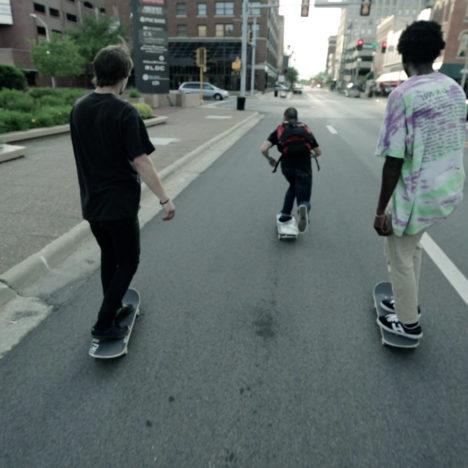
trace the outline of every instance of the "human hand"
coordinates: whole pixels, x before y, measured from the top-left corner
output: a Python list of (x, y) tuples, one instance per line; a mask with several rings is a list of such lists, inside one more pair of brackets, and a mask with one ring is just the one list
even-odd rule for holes
[(173, 219), (175, 215), (175, 207), (173, 203), (169, 200), (168, 202), (162, 205), (165, 215), (162, 219), (163, 221), (167, 221)]
[(387, 215), (383, 214), (384, 215), (376, 215), (374, 221), (374, 228), (380, 237), (381, 236), (388, 236), (392, 234), (392, 227), (389, 219)]
[(276, 159), (270, 156), (268, 157), (268, 161), (270, 165), (270, 166), (275, 167), (276, 167), (277, 161)]

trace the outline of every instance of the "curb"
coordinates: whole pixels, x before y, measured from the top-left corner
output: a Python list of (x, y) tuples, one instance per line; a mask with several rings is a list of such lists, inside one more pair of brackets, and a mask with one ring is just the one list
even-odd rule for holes
[[(13, 299), (18, 295), (23, 295), (26, 289), (49, 272), (82, 245), (86, 240), (90, 239), (92, 235), (87, 221), (82, 221), (70, 230), (21, 262), (11, 268), (0, 276), (0, 306)], [(205, 152), (208, 148), (226, 137), (234, 131), (246, 126), (253, 120), (257, 119), (260, 115), (256, 112), (234, 126), (204, 143), (167, 167), (160, 171), (160, 176), (163, 181), (176, 172), (190, 160)], [(142, 190), (141, 199), (151, 192), (146, 185), (142, 183)]]
[[(12, 142), (21, 141), (43, 137), (53, 135), (67, 133), (71, 130), (69, 124), (64, 124), (66, 125), (61, 125), (52, 127), (32, 129), (30, 130), (6, 133), (7, 134), (0, 135), (4, 142), (8, 143)], [(144, 120), (146, 127), (148, 127), (165, 123), (169, 118), (166, 116), (160, 116), (149, 119)]]

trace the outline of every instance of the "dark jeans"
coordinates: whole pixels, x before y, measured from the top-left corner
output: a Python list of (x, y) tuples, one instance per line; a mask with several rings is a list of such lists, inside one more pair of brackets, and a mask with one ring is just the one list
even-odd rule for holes
[(116, 312), (121, 306), (122, 299), (130, 284), (139, 264), (140, 246), (140, 231), (138, 217), (129, 219), (114, 221), (90, 222), (91, 229), (101, 249), (101, 276), (104, 298), (98, 316), (96, 327), (102, 329), (107, 329), (112, 325)]
[(286, 215), (290, 215), (294, 205), (294, 201), (296, 200), (298, 206), (302, 204), (306, 205), (308, 210), (310, 211), (310, 203), (312, 184), (312, 173), (298, 169), (285, 167), (281, 169), (283, 174), (289, 183), (290, 184), (285, 196), (283, 207), (281, 213)]

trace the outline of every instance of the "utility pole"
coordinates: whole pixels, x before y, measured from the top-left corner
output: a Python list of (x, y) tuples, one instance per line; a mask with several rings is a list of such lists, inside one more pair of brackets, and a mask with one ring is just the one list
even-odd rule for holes
[(257, 17), (255, 14), (254, 19), (252, 35), (252, 50), (251, 71), (251, 96), (254, 96), (255, 92), (255, 71), (256, 55), (256, 51), (257, 27), (256, 29), (257, 23)]
[(242, 66), (241, 71), (240, 94), (237, 100), (237, 110), (244, 110), (245, 104), (246, 87), (247, 55), (247, 44), (248, 10), (248, 0), (243, 0), (242, 7), (242, 35), (241, 58), (241, 62)]

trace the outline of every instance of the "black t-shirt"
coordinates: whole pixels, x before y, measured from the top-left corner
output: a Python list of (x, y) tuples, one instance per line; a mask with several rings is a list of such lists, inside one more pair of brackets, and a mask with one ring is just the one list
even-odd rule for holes
[[(303, 153), (297, 154), (288, 154), (287, 156), (281, 157), (281, 168), (289, 168), (300, 169), (307, 172), (312, 172), (310, 152), (308, 151)], [(279, 142), (278, 135), (278, 128), (276, 128), (269, 136), (267, 139), (273, 146), (277, 146)], [(313, 149), (319, 146), (319, 144), (311, 132), (307, 139), (307, 141), (312, 149)]]
[(155, 149), (150, 140), (144, 123), (135, 107), (123, 101), (113, 94), (101, 94), (93, 92), (77, 101), (72, 110), (70, 118), (70, 128), (79, 181), (83, 218), (89, 221), (106, 221), (126, 219), (135, 217), (138, 211), (141, 193), (140, 179), (133, 162), (136, 157), (152, 153)]

